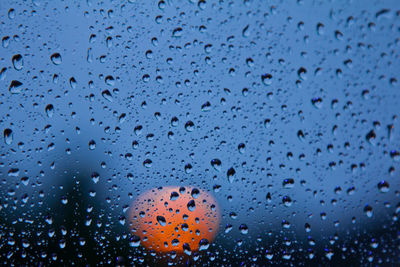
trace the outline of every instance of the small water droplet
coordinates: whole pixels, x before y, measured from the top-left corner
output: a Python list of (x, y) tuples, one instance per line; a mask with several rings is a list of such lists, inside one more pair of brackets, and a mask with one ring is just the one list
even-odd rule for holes
[(210, 244), (208, 240), (204, 238), (200, 240), (199, 243), (199, 251), (207, 250), (209, 248)]
[(196, 206), (195, 207), (195, 202), (194, 200), (190, 200), (187, 204), (187, 207), (189, 211), (193, 212), (195, 210)]
[(54, 113), (54, 108), (52, 104), (48, 104), (45, 108), (45, 111), (48, 117), (51, 118), (52, 118), (52, 117)]
[(268, 86), (272, 84), (272, 75), (268, 73), (264, 74), (261, 77), (261, 79), (264, 85)]
[(383, 180), (379, 182), (377, 186), (380, 192), (385, 193), (389, 191), (390, 187), (388, 182), (384, 180)]
[(156, 218), (158, 222), (161, 226), (165, 226), (166, 224), (166, 219), (162, 216), (157, 216)]
[(373, 215), (373, 209), (370, 205), (366, 205), (364, 208), (364, 213), (365, 213), (367, 217), (371, 218)]
[(191, 121), (189, 121), (185, 123), (185, 127), (186, 131), (191, 132), (194, 130), (194, 123)]
[(182, 28), (178, 27), (179, 28), (175, 28), (172, 33), (172, 37), (181, 37), (183, 33), (183, 32)]
[(52, 64), (59, 65), (62, 63), (62, 58), (60, 54), (59, 53), (55, 53), (53, 54), (52, 54), (50, 58), (52, 59), (50, 60), (54, 63)]
[(221, 161), (217, 158), (213, 159), (212, 159), (210, 163), (213, 168), (218, 171), (221, 171)]
[(96, 147), (96, 142), (94, 140), (90, 140), (89, 143), (89, 148), (90, 150), (94, 150)]
[(247, 234), (249, 229), (248, 230), (248, 226), (245, 224), (241, 224), (239, 227), (240, 232), (243, 234)]
[(228, 169), (227, 174), (228, 181), (231, 183), (234, 181), (234, 177), (236, 172), (234, 168), (232, 167)]
[(24, 84), (16, 80), (12, 80), (9, 86), (9, 92), (12, 94), (16, 94), (20, 93), (21, 87)]
[(199, 189), (195, 188), (193, 188), (191, 194), (191, 196), (195, 199), (197, 199), (200, 194), (200, 193)]
[(21, 54), (17, 54), (12, 57), (12, 62), (14, 69), (18, 71), (22, 70), (24, 62), (23, 63), (23, 58)]
[(7, 145), (11, 145), (13, 140), (13, 131), (11, 129), (7, 128), (6, 128), (3, 133), (4, 140)]
[(242, 36), (245, 37), (245, 38), (250, 36), (250, 34), (249, 25), (248, 25), (244, 27), (242, 31)]

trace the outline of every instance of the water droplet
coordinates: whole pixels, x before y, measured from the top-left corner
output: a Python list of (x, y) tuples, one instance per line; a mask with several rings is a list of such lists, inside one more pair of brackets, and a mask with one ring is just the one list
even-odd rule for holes
[(54, 108), (52, 104), (48, 104), (45, 108), (45, 111), (48, 117), (51, 118), (52, 118), (52, 117), (54, 113)]
[(261, 77), (261, 79), (264, 85), (268, 86), (272, 84), (272, 75), (268, 73), (267, 74), (263, 74)]
[(230, 224), (227, 224), (225, 227), (225, 233), (229, 233), (233, 228), (234, 227)]
[(7, 145), (11, 145), (13, 140), (13, 131), (11, 129), (7, 128), (6, 128), (3, 133), (4, 141)]
[(11, 8), (10, 10), (9, 8), (8, 15), (9, 19), (14, 19), (16, 14), (15, 9)]
[(187, 207), (189, 211), (193, 212), (195, 210), (196, 206), (195, 207), (195, 202), (194, 200), (190, 200), (187, 204)]
[(375, 145), (376, 134), (374, 130), (371, 130), (371, 131), (367, 133), (366, 138), (366, 139), (370, 144)]
[(158, 222), (161, 226), (165, 226), (166, 224), (166, 219), (162, 216), (157, 216), (156, 218)]
[(143, 165), (144, 167), (149, 168), (152, 166), (152, 160), (148, 159), (146, 159), (145, 161), (144, 159)]
[(53, 54), (52, 54), (50, 58), (54, 65), (60, 65), (62, 62), (62, 58), (60, 54), (59, 53), (55, 53)]
[(364, 213), (365, 213), (367, 217), (371, 218), (373, 215), (373, 209), (370, 205), (366, 205), (364, 208)]
[(244, 154), (245, 152), (245, 144), (244, 143), (240, 143), (238, 146), (238, 149), (239, 153)]
[(172, 193), (171, 191), (170, 200), (173, 201), (174, 201), (178, 199), (179, 197), (179, 193), (175, 191), (173, 191)]
[(103, 98), (110, 102), (114, 101), (113, 100), (112, 95), (109, 90), (104, 90), (102, 93)]
[(89, 150), (94, 150), (96, 147), (96, 142), (94, 140), (90, 140), (89, 143)]
[(179, 120), (178, 118), (174, 116), (171, 120), (171, 126), (176, 127), (178, 126)]
[(207, 250), (209, 248), (210, 244), (208, 240), (204, 238), (200, 240), (199, 243), (199, 251)]
[(385, 193), (389, 191), (390, 187), (388, 182), (384, 180), (383, 180), (379, 182), (377, 186), (380, 192)]
[(73, 77), (71, 77), (69, 81), (70, 83), (71, 88), (74, 89), (76, 88), (77, 84), (77, 82), (75, 78)]
[(186, 131), (191, 132), (194, 130), (194, 123), (191, 121), (189, 121), (185, 123), (185, 127)]
[(183, 32), (182, 28), (178, 27), (179, 28), (175, 28), (172, 33), (172, 37), (181, 37), (183, 33)]
[(17, 54), (12, 57), (12, 62), (14, 69), (18, 71), (22, 70), (24, 62), (23, 63), (23, 58), (21, 54)]
[(21, 87), (24, 84), (16, 80), (12, 80), (9, 87), (9, 92), (12, 94), (16, 94), (20, 93)]
[(284, 206), (289, 207), (292, 205), (292, 201), (290, 197), (288, 196), (284, 196), (282, 199), (282, 204), (283, 202)]
[(234, 177), (236, 172), (234, 168), (232, 167), (228, 169), (227, 174), (228, 181), (231, 183), (234, 181)]
[(221, 161), (217, 158), (212, 160), (211, 161), (210, 163), (213, 168), (218, 171), (221, 171)]
[(109, 75), (105, 77), (105, 83), (110, 86), (113, 86), (115, 84), (115, 80), (113, 76)]
[(195, 199), (197, 199), (200, 194), (200, 193), (199, 189), (195, 188), (193, 188), (191, 194), (191, 196)]
[(250, 34), (249, 25), (248, 25), (244, 27), (242, 31), (242, 36), (245, 37), (245, 38), (250, 36)]
[(93, 172), (91, 175), (91, 178), (92, 180), (95, 184), (99, 182), (100, 176), (97, 172)]
[(245, 224), (241, 224), (239, 227), (240, 232), (243, 234), (248, 234), (248, 226)]
[(283, 184), (282, 182), (283, 188), (290, 189), (288, 188), (293, 188), (294, 186), (294, 179), (290, 178), (286, 179), (284, 179)]
[(312, 98), (311, 102), (313, 106), (319, 109), (322, 107), (323, 100), (321, 99), (323, 98), (317, 97), (313, 98)]

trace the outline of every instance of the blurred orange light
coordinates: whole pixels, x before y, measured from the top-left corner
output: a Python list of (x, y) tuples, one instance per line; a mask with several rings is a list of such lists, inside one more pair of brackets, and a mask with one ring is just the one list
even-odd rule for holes
[(153, 189), (142, 194), (134, 201), (131, 207), (129, 218), (132, 230), (141, 240), (140, 244), (148, 249), (152, 249), (158, 252), (169, 252), (174, 251), (178, 253), (185, 253), (189, 254), (193, 251), (207, 249), (216, 236), (220, 219), (219, 209), (215, 199), (209, 194), (199, 189), (190, 187), (178, 187), (168, 186), (161, 189)]

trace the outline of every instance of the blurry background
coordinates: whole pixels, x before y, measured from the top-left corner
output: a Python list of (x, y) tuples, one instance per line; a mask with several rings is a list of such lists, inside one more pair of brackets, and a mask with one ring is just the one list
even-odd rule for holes
[[(368, 263), (383, 265), (400, 264), (400, 231), (398, 219), (400, 213), (399, 138), (400, 9), (397, 1), (196, 1), (52, 1), (0, 1), (0, 85), (0, 122), (2, 134), (0, 168), (0, 247), (2, 264), (63, 265), (77, 264), (146, 265), (186, 264), (239, 266), (342, 264), (364, 265)], [(152, 253), (140, 247), (134, 247), (126, 218), (131, 202), (141, 193), (153, 188), (168, 185), (195, 186), (212, 193), (219, 202), (222, 218), (218, 237), (208, 250), (190, 257), (176, 258)], [(248, 234), (238, 229), (243, 223), (248, 227)]]

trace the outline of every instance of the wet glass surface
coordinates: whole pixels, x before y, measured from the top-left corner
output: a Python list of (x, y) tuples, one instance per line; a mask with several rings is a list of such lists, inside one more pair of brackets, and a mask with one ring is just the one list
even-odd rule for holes
[(400, 6), (397, 0), (377, 1), (346, 0), (246, 1), (163, 0), (159, 1), (83, 1), (1, 0), (0, 5), (0, 129), (3, 135), (0, 144), (0, 265), (47, 265), (204, 266), (330, 265), (335, 266), (400, 265), (400, 138), (399, 106), (400, 102)]

